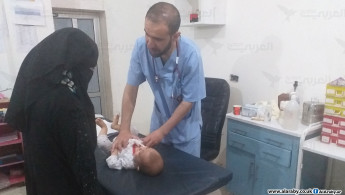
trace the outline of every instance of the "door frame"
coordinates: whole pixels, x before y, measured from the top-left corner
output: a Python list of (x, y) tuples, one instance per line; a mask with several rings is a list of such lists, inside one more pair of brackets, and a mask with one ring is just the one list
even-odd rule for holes
[[(101, 20), (105, 17), (102, 17), (102, 13), (95, 12), (77, 11), (66, 10), (60, 9), (53, 9), (53, 17), (67, 18), (71, 18), (72, 20), (73, 27), (77, 27), (77, 22), (76, 24), (77, 19), (93, 19), (94, 25), (95, 42), (96, 42), (99, 51), (99, 55), (97, 63), (98, 65), (98, 72), (100, 92), (96, 93), (90, 94), (90, 97), (100, 96), (101, 102), (102, 115), (107, 118), (112, 119), (113, 114), (113, 109), (111, 87), (111, 83), (105, 81), (110, 81), (109, 60), (104, 58), (108, 58), (108, 53), (107, 55), (108, 50), (105, 50), (102, 44), (102, 40), (107, 40), (107, 38), (101, 36), (106, 36), (106, 32), (102, 32), (101, 24), (102, 22)], [(98, 114), (100, 113), (95, 113)]]

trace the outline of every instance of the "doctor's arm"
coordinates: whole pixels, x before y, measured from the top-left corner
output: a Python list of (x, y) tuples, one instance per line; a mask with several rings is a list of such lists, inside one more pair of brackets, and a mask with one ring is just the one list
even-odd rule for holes
[(170, 118), (158, 129), (154, 131), (144, 138), (143, 137), (143, 142), (146, 146), (151, 147), (160, 143), (163, 138), (180, 122), (191, 109), (193, 105), (193, 102), (190, 102), (182, 101), (179, 105), (175, 110)]
[(112, 148), (112, 152), (116, 149), (120, 151), (125, 147), (128, 145), (128, 140), (134, 136), (130, 133), (130, 128), (131, 120), (134, 110), (135, 107), (138, 90), (138, 86), (134, 86), (127, 84), (126, 84), (123, 95), (122, 104), (122, 111), (120, 127), (119, 134), (114, 142)]

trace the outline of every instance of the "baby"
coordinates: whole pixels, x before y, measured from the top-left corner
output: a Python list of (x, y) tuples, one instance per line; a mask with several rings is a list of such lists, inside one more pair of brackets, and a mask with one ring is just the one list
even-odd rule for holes
[[(152, 148), (147, 147), (143, 145), (141, 139), (129, 139), (127, 147), (122, 149), (121, 151), (114, 150), (111, 154), (106, 160), (109, 168), (121, 170), (122, 168), (127, 169), (136, 169), (143, 173), (151, 176), (155, 176), (159, 174), (163, 169), (164, 164), (161, 156), (158, 151)], [(111, 152), (112, 143), (107, 136), (108, 129), (106, 125), (102, 119), (98, 118), (96, 120), (96, 124), (101, 127), (97, 140), (98, 147), (107, 152)], [(119, 115), (116, 115), (110, 127), (118, 131), (120, 126), (118, 123), (119, 119)]]

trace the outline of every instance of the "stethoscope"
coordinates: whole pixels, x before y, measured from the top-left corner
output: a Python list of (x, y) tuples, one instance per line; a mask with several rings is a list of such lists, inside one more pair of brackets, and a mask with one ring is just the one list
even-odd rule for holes
[[(174, 73), (177, 72), (179, 80), (180, 78), (180, 72), (178, 68), (179, 60), (179, 54), (178, 39), (176, 42), (176, 53), (177, 53), (175, 61), (175, 66), (173, 72), (172, 76), (173, 75), (174, 77)], [(160, 79), (156, 71), (156, 67), (155, 69), (156, 66), (155, 61), (153, 55), (152, 57), (153, 65), (154, 75), (154, 79), (156, 83), (158, 83)]]

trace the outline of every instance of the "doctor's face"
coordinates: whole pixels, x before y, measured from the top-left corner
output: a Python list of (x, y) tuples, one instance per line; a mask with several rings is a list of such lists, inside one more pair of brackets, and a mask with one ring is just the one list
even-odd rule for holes
[(146, 43), (150, 53), (153, 57), (160, 57), (165, 54), (167, 54), (170, 50), (172, 46), (173, 38), (173, 36), (169, 34), (169, 30), (167, 25), (162, 22), (158, 23), (154, 23), (151, 21), (146, 19), (145, 22), (145, 29), (144, 27)]

